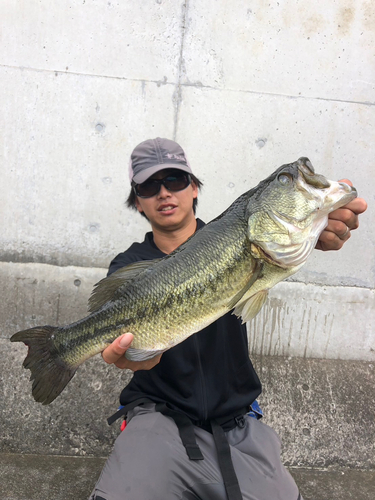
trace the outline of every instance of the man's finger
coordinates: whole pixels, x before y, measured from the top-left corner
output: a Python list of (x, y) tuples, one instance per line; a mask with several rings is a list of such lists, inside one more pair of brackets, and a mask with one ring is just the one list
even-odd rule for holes
[(350, 231), (349, 227), (345, 227), (347, 228), (345, 229), (344, 233), (340, 234), (338, 234), (338, 237), (343, 241), (345, 241), (350, 238)]
[(342, 240), (335, 232), (325, 230), (321, 235), (316, 246), (317, 249), (325, 251), (340, 250), (343, 246), (345, 242), (351, 237), (350, 231), (347, 232), (345, 236), (342, 236)]
[(133, 339), (133, 335), (130, 333), (126, 333), (119, 337), (102, 352), (102, 356), (105, 362), (112, 364), (117, 362), (124, 354), (129, 347)]
[(364, 199), (360, 198), (356, 198), (350, 202), (342, 208), (351, 210), (353, 212), (357, 215), (361, 214), (367, 210), (367, 203)]
[(351, 230), (357, 229), (359, 226), (359, 219), (358, 215), (364, 212), (367, 208), (367, 204), (364, 200), (359, 198), (354, 200), (343, 207), (336, 210), (329, 214), (329, 223), (333, 220), (340, 221), (343, 223)]
[(345, 208), (341, 208), (337, 209), (329, 215), (328, 222), (329, 223), (334, 220), (342, 222), (344, 224), (349, 227), (349, 225), (354, 225), (358, 218), (357, 217), (355, 213), (349, 209)]
[(350, 230), (349, 225), (340, 218), (341, 219), (329, 219), (326, 227), (324, 231), (328, 231), (333, 233), (341, 239), (346, 236), (349, 230)]

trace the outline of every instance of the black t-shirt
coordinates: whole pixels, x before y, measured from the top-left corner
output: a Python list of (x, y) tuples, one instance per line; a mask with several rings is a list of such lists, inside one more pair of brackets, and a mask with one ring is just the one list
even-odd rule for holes
[[(221, 318), (163, 354), (160, 363), (150, 370), (137, 371), (130, 382), (123, 390), (120, 397), (121, 404), (126, 405), (140, 398), (146, 397), (156, 402), (165, 402), (175, 409), (185, 412), (192, 420), (203, 421), (230, 415), (239, 409), (249, 406), (261, 392), (261, 384), (249, 358), (246, 326), (234, 315), (228, 313)], [(166, 256), (155, 245), (152, 232), (148, 232), (143, 243), (134, 243), (124, 252), (117, 255), (110, 264), (108, 275), (121, 268), (138, 261), (155, 259)], [(197, 218), (197, 230), (205, 224)]]

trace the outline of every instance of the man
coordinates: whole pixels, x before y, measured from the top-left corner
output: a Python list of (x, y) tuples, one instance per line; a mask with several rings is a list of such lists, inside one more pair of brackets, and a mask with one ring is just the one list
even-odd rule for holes
[[(97, 500), (156, 500), (160, 499), (245, 500), (297, 500), (302, 498), (295, 483), (280, 461), (280, 442), (275, 432), (256, 418), (260, 414), (255, 401), (261, 391), (261, 384), (249, 359), (246, 329), (234, 315), (227, 314), (209, 326), (160, 356), (144, 362), (132, 362), (123, 357), (133, 338), (130, 333), (124, 334), (113, 342), (102, 354), (105, 361), (134, 371), (133, 379), (121, 393), (120, 401), (124, 408), (117, 414), (126, 416), (126, 428), (117, 439), (113, 450), (91, 497)], [(152, 230), (142, 243), (135, 243), (111, 262), (109, 273), (137, 261), (155, 259), (168, 255), (205, 224), (194, 216), (200, 182), (193, 174), (182, 148), (173, 141), (159, 138), (145, 141), (136, 147), (131, 156), (129, 170), (132, 188), (127, 204), (136, 209), (149, 220)], [(320, 237), (317, 248), (324, 250), (339, 249), (350, 236), (350, 231), (358, 227), (358, 214), (366, 210), (365, 200), (356, 199), (345, 207), (332, 213), (327, 227)]]

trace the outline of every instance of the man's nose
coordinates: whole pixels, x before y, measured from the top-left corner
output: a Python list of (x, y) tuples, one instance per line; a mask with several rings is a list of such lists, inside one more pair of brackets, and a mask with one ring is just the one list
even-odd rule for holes
[(171, 192), (163, 185), (165, 184), (161, 184), (161, 187), (159, 192), (158, 195), (159, 198), (163, 198), (171, 196)]

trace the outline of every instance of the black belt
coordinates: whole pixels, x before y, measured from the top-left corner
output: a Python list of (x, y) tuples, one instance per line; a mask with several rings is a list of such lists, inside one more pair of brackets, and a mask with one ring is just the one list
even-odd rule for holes
[(117, 412), (107, 419), (108, 425), (111, 425), (122, 416), (125, 416), (128, 412), (129, 411), (133, 409), (137, 406), (139, 406), (145, 403), (150, 403), (155, 404), (155, 402), (147, 398), (141, 398), (139, 399), (134, 401), (126, 405), (121, 407)]
[[(237, 412), (231, 417), (224, 417), (207, 421), (193, 421), (185, 414), (172, 409), (165, 403), (156, 403), (155, 410), (173, 419), (179, 431), (180, 437), (190, 460), (203, 460), (204, 458), (195, 437), (194, 428), (194, 424), (212, 433), (218, 455), (218, 461), (228, 499), (229, 500), (241, 500), (243, 499), (234, 467), (231, 456), (230, 447), (224, 432), (232, 429), (237, 426), (244, 427), (245, 423), (244, 416), (249, 409), (245, 408)], [(154, 402), (146, 398), (142, 398), (123, 407), (119, 410), (107, 420), (109, 425), (135, 407), (145, 403), (152, 403)]]

